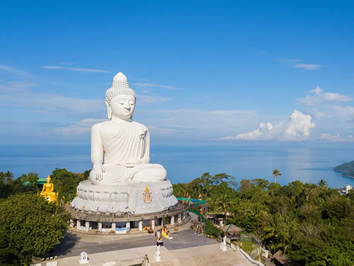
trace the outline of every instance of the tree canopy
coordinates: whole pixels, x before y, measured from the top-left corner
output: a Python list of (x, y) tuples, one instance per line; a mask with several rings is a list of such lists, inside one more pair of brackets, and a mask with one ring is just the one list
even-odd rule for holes
[(183, 196), (187, 193), (195, 199), (200, 192), (209, 205), (209, 212), (222, 214), (226, 217), (227, 221), (241, 227), (244, 231), (257, 235), (267, 249), (274, 253), (279, 249), (286, 253), (288, 257), (302, 265), (350, 265), (354, 254), (354, 193), (350, 192), (345, 196), (340, 195), (335, 189), (328, 188), (326, 183), (323, 179), (318, 185), (303, 183), (299, 181), (295, 181), (285, 186), (275, 183), (270, 183), (264, 179), (241, 180), (239, 188), (235, 189), (235, 179), (225, 174), (220, 174), (213, 176), (209, 173), (205, 173), (200, 177), (186, 184), (174, 184), (174, 192), (176, 196)]
[(69, 218), (69, 214), (65, 211), (63, 207), (48, 203), (45, 199), (35, 194), (19, 194), (11, 196), (6, 199), (0, 200), (0, 264), (4, 265), (9, 264), (17, 264), (30, 262), (33, 255), (41, 255), (48, 251), (58, 244), (63, 237), (64, 233), (67, 229), (67, 222)]
[[(31, 192), (35, 192), (38, 190), (37, 183), (38, 178), (38, 174), (30, 172), (29, 174), (23, 174), (15, 180), (13, 175), (10, 171), (4, 172), (0, 171), (0, 198), (6, 198), (11, 195), (18, 194), (16, 193)], [(23, 184), (28, 181), (29, 183), (27, 186), (23, 185)]]

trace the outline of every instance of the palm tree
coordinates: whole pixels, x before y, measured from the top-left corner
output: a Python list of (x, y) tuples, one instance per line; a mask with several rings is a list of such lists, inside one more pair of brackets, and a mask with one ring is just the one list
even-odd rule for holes
[(282, 175), (278, 169), (274, 169), (272, 173), (272, 175), (273, 175), (275, 179), (275, 183), (277, 183), (277, 177)]
[(318, 183), (319, 186), (322, 187), (327, 187), (327, 182), (325, 180), (321, 179)]

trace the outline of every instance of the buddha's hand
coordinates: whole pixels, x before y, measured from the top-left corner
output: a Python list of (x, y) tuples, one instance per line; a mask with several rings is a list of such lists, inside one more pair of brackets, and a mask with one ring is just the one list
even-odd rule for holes
[(103, 180), (103, 174), (105, 171), (105, 167), (101, 164), (95, 164), (93, 165), (93, 169), (95, 172), (96, 176), (96, 180), (101, 181)]

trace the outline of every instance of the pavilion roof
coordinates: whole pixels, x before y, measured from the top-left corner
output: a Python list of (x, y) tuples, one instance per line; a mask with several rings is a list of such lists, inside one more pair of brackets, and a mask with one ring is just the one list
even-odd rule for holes
[(241, 228), (235, 225), (231, 224), (227, 225), (226, 225), (221, 228), (222, 231), (226, 233), (232, 234), (235, 233), (239, 233), (243, 231)]
[(289, 263), (289, 260), (285, 253), (284, 254), (282, 250), (278, 250), (273, 256), (273, 258), (277, 260), (280, 264), (285, 265), (283, 264)]

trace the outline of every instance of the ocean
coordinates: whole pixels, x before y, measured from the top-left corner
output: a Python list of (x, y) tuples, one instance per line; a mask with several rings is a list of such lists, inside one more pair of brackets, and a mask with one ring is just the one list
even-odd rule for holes
[[(329, 186), (334, 188), (343, 187), (348, 184), (354, 187), (354, 178), (343, 176), (339, 173), (334, 172), (332, 168), (339, 164), (354, 160), (354, 144), (328, 144), (288, 143), (253, 143), (216, 143), (208, 145), (186, 145), (182, 146), (162, 145), (152, 145), (150, 157), (152, 163), (160, 163), (165, 167), (168, 173), (168, 177), (173, 183), (188, 182), (195, 178), (200, 177), (203, 173), (208, 172), (212, 174), (225, 173), (235, 177), (237, 182), (246, 179), (262, 178), (274, 182), (272, 171), (276, 168), (283, 174), (278, 179), (278, 183), (284, 185), (296, 180), (309, 183), (316, 183), (321, 179), (326, 180)], [(91, 169), (90, 154), (90, 145), (17, 145), (3, 144), (0, 147), (0, 171), (10, 171), (14, 173), (15, 178), (23, 173), (36, 172), (41, 177), (46, 177), (56, 168), (64, 168), (73, 172), (81, 172)]]

